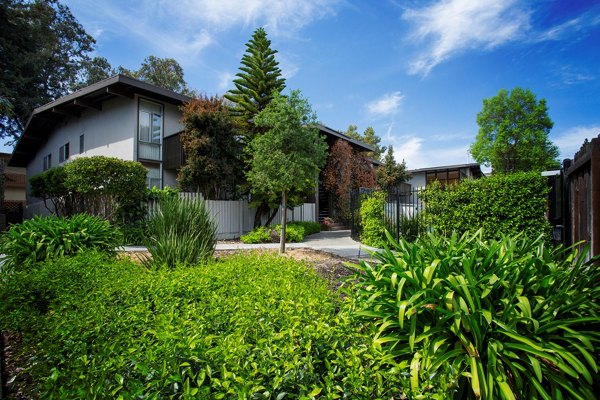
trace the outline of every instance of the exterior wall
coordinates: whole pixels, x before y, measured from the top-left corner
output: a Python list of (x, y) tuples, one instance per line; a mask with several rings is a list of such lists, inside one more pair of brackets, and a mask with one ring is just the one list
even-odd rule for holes
[(166, 137), (171, 136), (183, 130), (184, 127), (181, 123), (182, 114), (178, 106), (170, 104), (163, 104), (164, 116), (164, 132), (163, 136)]
[(177, 177), (177, 171), (173, 170), (169, 170), (163, 169), (163, 187), (169, 186), (171, 188), (175, 188), (179, 187), (176, 177)]
[[(101, 111), (90, 109), (85, 110), (79, 118), (67, 118), (62, 124), (58, 125), (48, 137), (47, 143), (39, 149), (35, 157), (27, 167), (27, 178), (43, 172), (43, 158), (48, 154), (52, 155), (52, 166), (60, 165), (59, 160), (59, 148), (66, 143), (70, 144), (70, 159), (82, 156), (95, 156), (99, 155), (115, 157), (125, 160), (133, 160), (134, 154), (134, 138), (137, 131), (136, 104), (132, 99), (122, 98), (116, 98), (103, 103)], [(84, 135), (84, 152), (79, 154), (79, 141), (82, 134)]]
[(4, 200), (11, 202), (26, 202), (26, 168), (14, 167), (6, 166), (4, 171), (6, 178), (4, 190)]
[(411, 185), (413, 190), (419, 188), (427, 186), (426, 185), (426, 176), (425, 172), (420, 172), (416, 173), (413, 173), (412, 177), (411, 179), (406, 182)]

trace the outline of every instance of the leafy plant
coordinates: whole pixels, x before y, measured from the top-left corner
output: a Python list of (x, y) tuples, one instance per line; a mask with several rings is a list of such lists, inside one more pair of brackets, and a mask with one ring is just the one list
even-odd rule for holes
[(267, 243), (272, 241), (270, 235), (271, 229), (267, 227), (257, 227), (251, 231), (246, 234), (241, 236), (240, 239), (243, 243), (250, 244)]
[(165, 265), (171, 268), (181, 264), (189, 265), (209, 260), (213, 256), (216, 240), (217, 226), (203, 200), (198, 199), (174, 197), (169, 196), (161, 199), (157, 208), (149, 218), (147, 223), (148, 235), (147, 248), (153, 259), (144, 261), (147, 266), (153, 265), (157, 267)]
[(561, 248), (547, 248), (541, 239), (513, 238), (506, 236), (498, 240), (484, 240), (480, 231), (473, 235), (452, 235), (447, 238), (430, 235), (412, 244), (403, 240), (396, 242), (388, 235), (391, 248), (374, 254), (377, 263), (362, 262), (357, 266), (361, 309), (357, 314), (379, 326), (373, 342), (405, 368), (410, 377), (410, 386), (407, 390), (413, 397), (428, 395), (432, 398), (533, 399), (567, 398), (582, 399), (596, 399), (595, 389), (600, 383), (598, 372), (600, 333), (600, 270), (585, 261), (585, 254), (569, 253)]
[(1, 269), (10, 270), (16, 270), (28, 268), (38, 262), (57, 257), (74, 255), (85, 250), (94, 249), (110, 253), (114, 253), (117, 246), (121, 244), (121, 233), (108, 222), (97, 217), (83, 214), (79, 214), (68, 218), (54, 216), (42, 217), (36, 216), (20, 224), (11, 226), (9, 230), (3, 234), (0, 240), (0, 252), (6, 256)]
[(385, 233), (384, 210), (386, 199), (386, 194), (383, 192), (377, 191), (362, 200), (360, 208), (360, 223), (362, 230), (360, 237), (361, 242), (367, 245), (374, 247), (381, 248), (385, 246)]
[(407, 379), (398, 373), (396, 364), (371, 345), (369, 325), (355, 324), (349, 312), (354, 303), (341, 304), (340, 296), (328, 290), (326, 281), (316, 275), (313, 269), (295, 260), (264, 254), (238, 254), (213, 263), (185, 268), (147, 270), (127, 261), (114, 261), (93, 252), (75, 257), (54, 260), (37, 266), (35, 270), (4, 276), (0, 290), (0, 330), (19, 331), (26, 350), (25, 366), (36, 394), (40, 398), (239, 398), (243, 399), (378, 398), (397, 398)]
[(528, 173), (516, 173), (509, 175), (494, 175), (485, 179), (465, 180), (455, 185), (443, 187), (437, 182), (429, 186), (421, 195), (426, 205), (425, 216), (425, 223), (440, 234), (451, 234), (454, 230), (461, 233), (469, 231), (473, 232), (481, 228), (485, 238), (499, 238), (503, 235), (515, 235), (521, 233), (532, 239), (542, 235), (550, 236), (550, 226), (546, 217), (548, 186), (546, 178), (535, 172)]
[(413, 216), (402, 214), (398, 216), (399, 227), (396, 226), (396, 221), (391, 219), (386, 219), (386, 229), (396, 238), (396, 233), (399, 233), (400, 238), (413, 243), (418, 237), (426, 231), (421, 214), (417, 214)]

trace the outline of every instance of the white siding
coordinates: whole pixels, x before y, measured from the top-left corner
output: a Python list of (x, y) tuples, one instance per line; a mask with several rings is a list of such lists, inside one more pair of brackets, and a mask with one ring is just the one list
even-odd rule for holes
[(164, 137), (171, 136), (183, 130), (183, 125), (181, 124), (181, 120), (182, 114), (178, 106), (170, 104), (164, 104)]
[(426, 174), (427, 173), (423, 172), (412, 173), (412, 178), (406, 182), (411, 185), (413, 190), (414, 189), (424, 187), (426, 186)]

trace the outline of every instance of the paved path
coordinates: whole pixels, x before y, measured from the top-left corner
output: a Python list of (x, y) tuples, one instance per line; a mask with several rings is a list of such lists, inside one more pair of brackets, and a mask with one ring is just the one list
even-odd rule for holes
[[(304, 241), (300, 243), (287, 243), (285, 248), (308, 248), (322, 251), (346, 258), (357, 260), (371, 257), (368, 251), (373, 251), (377, 249), (362, 244), (352, 239), (349, 230), (343, 230), (341, 231), (325, 231), (305, 237)], [(279, 243), (251, 244), (240, 243), (217, 243), (216, 250), (258, 249), (266, 248), (279, 249)], [(135, 246), (125, 246), (123, 250), (130, 251), (145, 251), (145, 247)]]
[[(373, 248), (362, 244), (352, 239), (349, 230), (344, 230), (340, 231), (323, 231), (319, 233), (307, 236), (303, 242), (297, 243), (286, 243), (286, 248), (309, 248), (326, 252), (343, 257), (352, 259), (369, 258), (370, 256), (367, 250), (377, 250)], [(279, 243), (254, 244), (234, 243), (218, 243), (215, 250), (255, 249), (266, 248), (279, 249)]]

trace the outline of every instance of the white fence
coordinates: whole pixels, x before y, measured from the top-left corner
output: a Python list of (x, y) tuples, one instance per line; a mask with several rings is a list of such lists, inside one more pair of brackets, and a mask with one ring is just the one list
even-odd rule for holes
[[(228, 201), (212, 200), (205, 200), (206, 204), (212, 216), (217, 224), (217, 238), (221, 240), (237, 238), (253, 229), (254, 220), (256, 209), (250, 208), (247, 200)], [(287, 221), (316, 221), (315, 216), (315, 209), (316, 205), (313, 203), (306, 203), (287, 211)], [(201, 194), (194, 193), (182, 192), (179, 196), (189, 198), (202, 198)], [(281, 219), (280, 209), (273, 220), (273, 224), (279, 223)], [(148, 207), (154, 207), (150, 203)]]
[[(252, 230), (256, 211), (256, 208), (250, 208), (247, 200), (229, 201), (206, 200), (206, 204), (212, 216), (217, 223), (218, 228), (217, 233), (217, 238), (221, 240), (238, 238), (242, 235)], [(316, 205), (313, 203), (306, 203), (287, 211), (287, 221), (316, 221), (315, 216), (315, 209)], [(43, 202), (38, 202), (27, 206), (25, 213), (25, 218), (30, 218), (36, 215), (46, 215), (51, 214), (45, 207)], [(202, 198), (201, 194), (185, 192), (181, 192), (179, 196), (189, 198)], [(279, 210), (273, 220), (273, 224), (280, 224), (281, 216)], [(149, 202), (148, 206), (150, 210), (155, 206), (155, 202)]]

